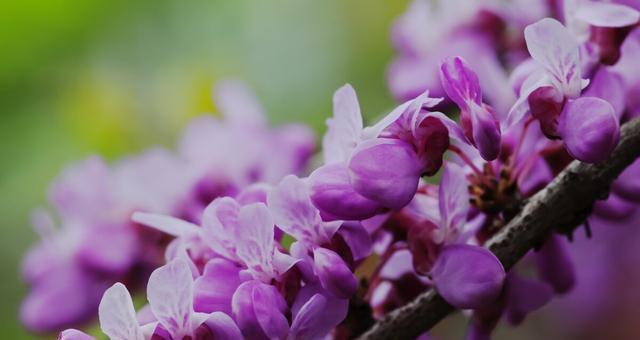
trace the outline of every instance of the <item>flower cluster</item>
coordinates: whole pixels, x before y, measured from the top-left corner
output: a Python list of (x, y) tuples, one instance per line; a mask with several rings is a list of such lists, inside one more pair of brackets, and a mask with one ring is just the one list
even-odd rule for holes
[[(640, 74), (635, 68), (640, 55), (639, 11), (633, 7), (610, 2), (582, 1), (515, 1), (506, 6), (489, 0), (472, 2), (415, 0), (393, 28), (393, 40), (400, 54), (388, 70), (391, 92), (405, 101), (375, 123), (365, 128), (356, 92), (349, 84), (338, 89), (333, 96), (333, 113), (322, 141), (324, 162), (306, 177), (301, 173), (314, 147), (308, 132), (297, 126), (269, 129), (256, 99), (238, 82), (223, 83), (215, 95), (225, 120), (202, 117), (189, 126), (175, 154), (158, 149), (110, 168), (95, 157), (70, 169), (53, 185), (51, 199), (64, 228), (54, 233), (50, 216), (38, 212), (34, 221), (44, 238), (25, 260), (25, 277), (33, 288), (23, 307), (23, 321), (33, 329), (45, 331), (74, 325), (98, 311), (102, 331), (112, 339), (293, 339), (352, 338), (362, 333), (378, 318), (432, 287), (454, 307), (471, 310), (468, 339), (487, 339), (501, 318), (519, 325), (527, 315), (578, 284), (561, 225), (509, 273), (484, 244), (518, 213), (524, 201), (545, 186), (574, 159), (589, 163), (605, 161), (620, 141), (620, 124), (640, 115), (640, 102), (632, 94), (640, 88)], [(606, 223), (621, 224), (638, 209), (640, 190), (638, 160), (614, 182), (609, 198), (596, 204), (587, 219)], [(146, 284), (148, 303), (136, 313), (129, 292)], [(81, 331), (70, 329), (60, 332), (60, 340), (92, 339)]]
[(42, 240), (28, 252), (23, 264), (23, 276), (32, 288), (22, 305), (20, 317), (27, 328), (37, 332), (55, 331), (94, 319), (103, 291), (118, 280), (134, 291), (144, 287), (151, 272), (165, 262), (164, 252), (171, 239), (165, 234), (143, 226), (131, 220), (132, 213), (139, 211), (170, 214), (198, 223), (203, 210), (215, 197), (230, 195), (257, 181), (276, 182), (286, 175), (303, 171), (316, 146), (312, 133), (304, 126), (290, 125), (274, 129), (268, 127), (262, 109), (251, 92), (240, 81), (228, 80), (216, 86), (214, 97), (223, 119), (206, 116), (195, 118), (185, 130), (176, 152), (155, 148), (139, 155), (125, 158), (110, 166), (99, 157), (94, 156), (68, 167), (51, 185), (49, 198), (57, 220), (45, 209), (37, 209), (33, 215), (33, 223)]

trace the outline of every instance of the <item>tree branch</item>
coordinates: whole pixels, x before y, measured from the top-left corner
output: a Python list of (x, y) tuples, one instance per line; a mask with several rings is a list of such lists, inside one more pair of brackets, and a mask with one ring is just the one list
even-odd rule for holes
[[(596, 200), (605, 199), (608, 195), (610, 185), (624, 169), (640, 156), (640, 117), (622, 126), (620, 143), (606, 162), (595, 164), (587, 164), (574, 161), (542, 190), (530, 198), (519, 213), (497, 234), (487, 241), (485, 245), (497, 256), (508, 272), (528, 251), (542, 243), (552, 230), (569, 233), (585, 222)], [(429, 330), (455, 309), (440, 297), (432, 288), (423, 293), (410, 303), (387, 314), (358, 339), (412, 339)]]

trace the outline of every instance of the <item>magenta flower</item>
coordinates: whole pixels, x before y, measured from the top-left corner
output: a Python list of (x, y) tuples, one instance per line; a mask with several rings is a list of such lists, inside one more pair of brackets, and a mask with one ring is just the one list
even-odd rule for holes
[(442, 64), (440, 71), (440, 76), (443, 88), (451, 100), (457, 104), (461, 111), (461, 115), (460, 120), (465, 136), (469, 142), (476, 146), (483, 158), (490, 161), (498, 157), (500, 150), (500, 127), (498, 119), (493, 109), (482, 102), (482, 95), (477, 75), (463, 59), (459, 57), (446, 59)]
[(588, 84), (588, 80), (582, 79), (579, 43), (575, 36), (556, 20), (547, 18), (525, 28), (525, 36), (531, 56), (538, 64), (540, 68), (532, 73), (524, 82), (520, 91), (520, 98), (509, 114), (509, 125), (518, 122), (524, 118), (527, 113), (540, 122), (541, 128), (547, 137), (562, 139), (568, 152), (577, 159), (591, 163), (604, 160), (618, 143), (619, 137), (619, 124), (613, 108), (607, 101), (593, 97), (580, 97), (582, 91)]
[[(141, 325), (137, 318), (130, 295), (124, 285), (117, 283), (105, 291), (99, 309), (100, 328), (111, 340), (180, 339), (200, 339), (206, 337), (212, 337), (216, 339), (237, 339), (241, 337), (241, 333), (233, 320), (226, 314), (219, 312), (209, 314), (194, 312), (193, 307), (193, 282), (192, 271), (185, 259), (175, 259), (166, 265), (155, 270), (150, 277), (147, 292), (151, 312), (155, 321)], [(61, 333), (59, 338), (64, 340), (85, 339), (94, 339), (73, 330), (68, 330)]]
[[(339, 298), (349, 298), (355, 291), (357, 287), (357, 282), (351, 270), (341, 257), (334, 251), (325, 247), (330, 247), (334, 236), (342, 225), (342, 221), (338, 220), (326, 222), (322, 220), (319, 210), (312, 204), (308, 187), (302, 180), (294, 176), (287, 176), (268, 194), (267, 203), (274, 216), (276, 225), (288, 234), (294, 237), (298, 241), (291, 246), (291, 251), (294, 256), (304, 261), (306, 265), (310, 266), (324, 288)], [(360, 239), (349, 238), (350, 234), (344, 234), (341, 236), (357, 242), (353, 249), (359, 249)], [(307, 280), (314, 281), (309, 276), (307, 272)]]
[(421, 175), (434, 175), (442, 164), (442, 156), (449, 146), (449, 133), (460, 134), (457, 125), (443, 114), (425, 110), (440, 102), (440, 99), (430, 98), (427, 92), (399, 106), (372, 127), (363, 128), (359, 107), (355, 93), (349, 85), (337, 90), (334, 99), (334, 118), (327, 121), (329, 129), (324, 139), (326, 165), (316, 170), (310, 177), (313, 201), (320, 207), (327, 218), (350, 219), (361, 219), (370, 217), (389, 209), (399, 209), (406, 205), (414, 195)]

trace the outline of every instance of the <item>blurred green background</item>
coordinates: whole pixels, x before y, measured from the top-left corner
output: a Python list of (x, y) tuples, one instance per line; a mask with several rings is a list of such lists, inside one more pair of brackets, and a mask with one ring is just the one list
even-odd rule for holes
[(246, 80), (264, 104), (274, 125), (295, 120), (310, 124), (319, 135), (324, 131), (324, 119), (331, 114), (331, 97), (334, 90), (345, 82), (353, 83), (361, 99), (363, 110), (368, 117), (379, 115), (393, 105), (385, 84), (385, 68), (392, 56), (388, 31), (393, 18), (404, 10), (407, 1), (336, 0), (216, 1), (0, 1), (0, 159), (1, 225), (0, 250), (0, 339), (30, 338), (17, 322), (17, 309), (25, 290), (19, 276), (19, 265), (23, 254), (37, 238), (28, 221), (30, 208), (45, 204), (47, 185), (67, 163), (97, 152), (111, 159), (156, 144), (172, 147), (182, 128), (191, 116), (214, 110), (210, 97), (212, 85), (217, 79), (233, 76)]

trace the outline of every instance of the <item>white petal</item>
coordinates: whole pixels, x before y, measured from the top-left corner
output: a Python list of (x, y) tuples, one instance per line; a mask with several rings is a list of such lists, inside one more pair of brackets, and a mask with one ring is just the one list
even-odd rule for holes
[(153, 228), (173, 236), (178, 237), (185, 236), (199, 231), (199, 227), (193, 224), (174, 217), (151, 213), (135, 212), (132, 216), (133, 221)]
[(321, 218), (318, 210), (311, 201), (310, 196), (310, 191), (306, 183), (299, 178), (293, 175), (289, 175), (282, 180), (274, 189), (269, 192), (267, 199), (267, 203), (272, 213), (276, 223), (280, 228), (298, 240), (305, 242), (312, 242), (314, 237), (320, 236), (311, 234), (311, 230), (321, 224)]
[(362, 117), (357, 97), (355, 91), (351, 85), (347, 84), (335, 91), (333, 99), (333, 117), (327, 120), (328, 129), (323, 139), (323, 154), (325, 163), (346, 161), (359, 140), (363, 127)]
[(632, 25), (637, 23), (640, 17), (639, 12), (632, 8), (624, 5), (611, 3), (588, 1), (582, 3), (576, 12), (575, 17), (588, 23), (593, 26), (606, 27), (623, 27)]
[(546, 18), (526, 27), (524, 33), (528, 49), (532, 58), (535, 60), (549, 72), (554, 83), (557, 84), (567, 97), (576, 98), (580, 93), (581, 87), (581, 71), (579, 57), (579, 43), (576, 37), (565, 27), (555, 19)]
[(191, 319), (193, 312), (193, 279), (191, 270), (187, 262), (181, 258), (176, 258), (167, 264), (155, 270), (150, 276), (147, 288), (147, 297), (153, 313), (163, 327), (174, 337), (180, 337), (184, 335), (191, 335), (192, 328)]
[(141, 328), (137, 320), (131, 296), (125, 286), (121, 283), (117, 283), (106, 290), (99, 305), (99, 316), (100, 326), (103, 332), (112, 340), (144, 340)]
[(241, 208), (239, 215), (239, 227), (235, 232), (237, 254), (244, 262), (256, 279), (268, 282), (273, 278), (274, 224), (273, 219), (267, 207), (262, 203), (253, 203)]

